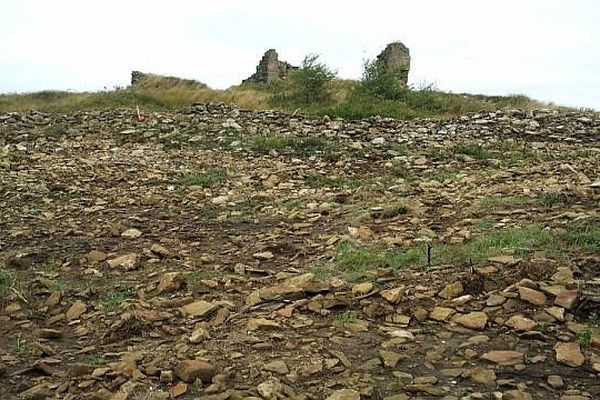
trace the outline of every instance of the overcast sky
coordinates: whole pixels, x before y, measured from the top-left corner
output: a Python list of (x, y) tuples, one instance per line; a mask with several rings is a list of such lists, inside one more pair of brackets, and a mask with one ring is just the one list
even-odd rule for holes
[(360, 78), (363, 59), (375, 57), (388, 42), (400, 40), (410, 48), (412, 63), (409, 80), (411, 84), (433, 83), (442, 90), (489, 94), (522, 94), (559, 104), (600, 109), (600, 0), (416, 0), (412, 1), (238, 0), (201, 1), (55, 0), (0, 0), (0, 92), (18, 92), (48, 89), (94, 90), (128, 84), (131, 69), (201, 80), (214, 88), (224, 88), (238, 83), (252, 73), (265, 50), (276, 48), (282, 60), (298, 65), (307, 53), (316, 53), (343, 78)]

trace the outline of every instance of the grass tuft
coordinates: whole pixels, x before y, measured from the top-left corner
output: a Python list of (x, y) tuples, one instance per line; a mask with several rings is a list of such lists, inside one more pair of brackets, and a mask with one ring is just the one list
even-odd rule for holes
[(100, 306), (102, 310), (107, 311), (112, 311), (117, 309), (122, 303), (131, 298), (132, 294), (130, 290), (121, 290), (119, 291), (113, 291), (108, 294), (103, 301)]
[(344, 274), (345, 278), (349, 281), (367, 280), (374, 277), (371, 271), (380, 268), (390, 268), (399, 269), (417, 264), (423, 261), (423, 250), (416, 248), (410, 249), (404, 253), (395, 249), (383, 250), (367, 249), (359, 247), (351, 242), (344, 242), (339, 247), (339, 251), (336, 263), (336, 269)]
[(13, 273), (6, 269), (0, 267), (0, 299), (4, 298), (10, 291), (10, 289), (15, 285), (16, 279)]
[(227, 181), (229, 177), (228, 173), (224, 168), (216, 167), (218, 168), (213, 168), (203, 173), (186, 175), (180, 178), (181, 184), (185, 186), (199, 186), (205, 188), (213, 188)]

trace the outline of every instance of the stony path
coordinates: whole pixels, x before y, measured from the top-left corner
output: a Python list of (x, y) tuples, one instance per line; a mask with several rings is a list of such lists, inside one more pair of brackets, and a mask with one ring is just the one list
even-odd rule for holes
[(197, 105), (182, 113), (152, 113), (141, 123), (127, 110), (50, 115), (33, 112), (0, 114), (0, 386), (6, 399), (447, 399), (537, 399), (590, 400), (600, 397), (600, 117), (596, 114), (510, 111), (466, 116), (450, 121), (314, 120), (279, 113), (242, 111), (223, 104)]

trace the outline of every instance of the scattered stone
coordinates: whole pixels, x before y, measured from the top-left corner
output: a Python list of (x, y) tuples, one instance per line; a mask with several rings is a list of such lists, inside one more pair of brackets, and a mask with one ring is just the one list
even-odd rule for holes
[(216, 368), (211, 364), (204, 361), (196, 360), (184, 360), (177, 365), (174, 371), (179, 378), (185, 382), (190, 383), (194, 382), (198, 378), (204, 383), (210, 383), (216, 374)]
[(488, 385), (494, 385), (497, 378), (494, 370), (487, 368), (475, 368), (469, 375), (469, 377), (473, 382)]
[(519, 390), (510, 390), (503, 393), (502, 400), (533, 400), (532, 395), (527, 392)]
[(369, 293), (373, 290), (373, 284), (369, 282), (365, 282), (363, 283), (355, 284), (352, 288), (352, 294), (356, 296), (360, 296), (365, 295)]
[(173, 292), (178, 290), (186, 284), (186, 279), (182, 272), (168, 272), (163, 275), (157, 288), (161, 292)]
[(284, 375), (289, 373), (289, 370), (286, 364), (283, 360), (277, 360), (264, 365), (263, 364), (263, 369), (266, 371), (272, 372)]
[(430, 318), (437, 321), (446, 321), (453, 315), (457, 313), (454, 309), (443, 307), (435, 307), (431, 312), (429, 315), (429, 319)]
[(69, 309), (66, 314), (66, 319), (69, 320), (73, 320), (77, 319), (87, 311), (87, 307), (84, 303), (79, 300), (77, 300)]
[(269, 260), (274, 258), (274, 254), (272, 252), (268, 251), (263, 251), (265, 252), (258, 252), (253, 254), (253, 257), (259, 260)]
[(185, 394), (188, 390), (188, 384), (182, 381), (180, 381), (175, 385), (169, 388), (169, 394), (172, 398), (176, 398)]
[(556, 389), (562, 388), (564, 385), (564, 383), (561, 377), (557, 375), (549, 375), (547, 379), (548, 384), (553, 388)]
[(157, 255), (162, 258), (168, 258), (172, 257), (172, 254), (168, 249), (163, 246), (159, 244), (153, 244), (150, 249), (152, 253)]
[(142, 236), (142, 232), (137, 229), (133, 228), (129, 229), (128, 229), (121, 233), (121, 237), (130, 239), (134, 239), (138, 238)]
[(399, 287), (398, 287), (386, 290), (381, 290), (380, 294), (384, 299), (393, 304), (396, 304), (400, 302), (404, 296), (404, 293), (406, 289), (405, 286), (401, 286)]
[(459, 296), (463, 293), (464, 289), (462, 283), (459, 281), (457, 281), (447, 285), (443, 290), (438, 293), (438, 296), (445, 299), (449, 300)]
[(386, 367), (395, 368), (395, 367), (401, 358), (401, 354), (391, 351), (380, 350), (380, 352), (379, 353), (383, 362)]
[(508, 350), (494, 350), (486, 353), (481, 356), (482, 359), (493, 362), (500, 365), (507, 366), (519, 364), (523, 362), (524, 354), (520, 352), (516, 351)]
[(107, 255), (104, 252), (96, 250), (91, 250), (86, 256), (87, 261), (91, 263), (96, 263), (104, 261), (107, 259)]
[(541, 306), (545, 305), (547, 300), (545, 295), (541, 292), (536, 290), (521, 286), (519, 286), (518, 291), (519, 291), (519, 295), (522, 300), (527, 301), (537, 306)]
[(257, 331), (280, 329), (281, 325), (275, 321), (264, 318), (254, 318), (249, 320), (247, 324), (247, 328), (252, 331)]
[(579, 292), (578, 290), (565, 290), (557, 296), (554, 303), (557, 305), (569, 310), (573, 308), (577, 301)]
[(278, 379), (273, 379), (260, 383), (257, 387), (258, 392), (264, 399), (269, 400), (276, 400), (282, 398), (283, 396), (284, 387)]
[(78, 377), (90, 375), (92, 374), (95, 368), (93, 365), (90, 365), (82, 363), (75, 363), (70, 365), (69, 372), (69, 376), (72, 377)]
[(182, 307), (181, 310), (184, 314), (193, 317), (203, 317), (209, 315), (217, 309), (217, 305), (203, 300), (198, 300), (198, 301), (188, 304)]
[(477, 312), (473, 312), (466, 314), (461, 314), (453, 318), (453, 321), (467, 328), (472, 329), (477, 329), (482, 330), (486, 325), (488, 320), (488, 316), (485, 312), (481, 312), (475, 311)]
[(340, 389), (342, 390), (337, 390), (325, 399), (327, 400), (360, 400), (360, 394), (358, 391), (351, 389)]
[(544, 311), (550, 315), (555, 319), (559, 321), (564, 321), (565, 319), (565, 309), (561, 307), (549, 307), (544, 309)]
[(137, 267), (138, 255), (135, 253), (129, 253), (107, 261), (110, 268), (122, 267), (126, 270), (132, 270)]
[(208, 331), (205, 327), (201, 326), (196, 326), (189, 339), (189, 343), (196, 344), (201, 343), (206, 340), (210, 339), (210, 335)]
[(580, 349), (579, 343), (575, 342), (562, 342), (556, 344), (554, 348), (556, 355), (556, 361), (572, 367), (577, 367), (581, 366), (585, 362), (585, 358)]
[(510, 319), (506, 321), (505, 325), (506, 325), (516, 330), (523, 331), (529, 331), (533, 329), (538, 324), (534, 321), (519, 315), (513, 315)]
[(501, 305), (506, 301), (506, 297), (503, 296), (498, 294), (491, 294), (486, 301), (486, 305), (489, 307), (493, 307)]

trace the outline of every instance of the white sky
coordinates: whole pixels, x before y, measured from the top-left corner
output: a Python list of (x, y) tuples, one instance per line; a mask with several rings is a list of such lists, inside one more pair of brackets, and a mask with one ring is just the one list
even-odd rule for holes
[(412, 59), (410, 83), (433, 83), (442, 90), (489, 94), (522, 94), (563, 105), (600, 108), (600, 0), (421, 0), (405, 1), (245, 0), (196, 1), (58, 0), (0, 0), (0, 92), (18, 92), (51, 89), (94, 90), (129, 84), (131, 69), (200, 80), (215, 88), (224, 88), (238, 83), (252, 73), (265, 50), (276, 48), (282, 60), (298, 65), (307, 53), (316, 53), (343, 78), (360, 78), (363, 59), (375, 57), (389, 41), (400, 40), (410, 48)]

